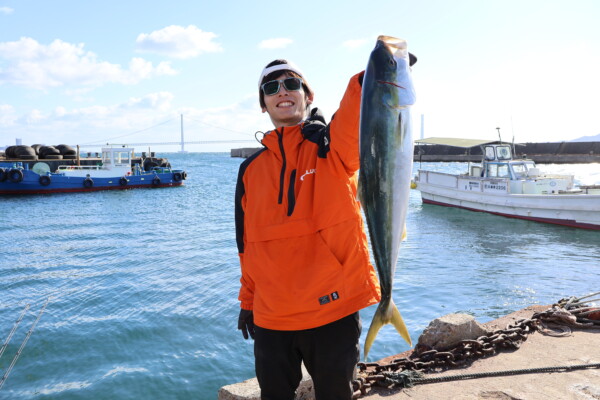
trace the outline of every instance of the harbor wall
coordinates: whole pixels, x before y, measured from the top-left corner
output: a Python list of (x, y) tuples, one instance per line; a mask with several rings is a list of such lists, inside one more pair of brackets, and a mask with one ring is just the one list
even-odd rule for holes
[[(541, 164), (552, 163), (600, 163), (600, 142), (544, 142), (540, 143), (527, 143), (514, 145), (515, 153), (514, 158), (527, 158)], [(482, 157), (482, 149), (478, 146), (467, 149), (463, 148), (443, 145), (430, 145), (416, 144), (414, 151), (414, 160), (422, 162), (480, 162)], [(231, 157), (238, 157), (247, 158), (261, 148), (240, 148), (231, 150)]]

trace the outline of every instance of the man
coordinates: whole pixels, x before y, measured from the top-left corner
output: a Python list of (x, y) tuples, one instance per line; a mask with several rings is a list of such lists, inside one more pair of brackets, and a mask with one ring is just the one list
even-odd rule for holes
[(379, 285), (374, 269), (369, 260), (368, 245), (357, 199), (357, 173), (359, 166), (358, 137), (362, 73), (351, 78), (338, 110), (328, 125), (318, 109), (310, 109), (315, 94), (299, 69), (285, 60), (274, 60), (262, 71), (259, 81), (259, 97), (262, 111), (267, 112), (275, 128), (265, 134), (262, 140), (263, 148), (241, 164), (238, 177), (235, 202), (236, 235), (242, 273), (239, 297), (241, 304), (238, 326), (247, 340), (249, 333), (254, 339), (255, 365), (262, 399), (291, 400), (301, 379), (301, 362), (305, 365), (313, 380), (317, 399), (352, 399), (352, 382), (359, 357), (359, 341), (361, 326), (358, 311), (381, 300)]

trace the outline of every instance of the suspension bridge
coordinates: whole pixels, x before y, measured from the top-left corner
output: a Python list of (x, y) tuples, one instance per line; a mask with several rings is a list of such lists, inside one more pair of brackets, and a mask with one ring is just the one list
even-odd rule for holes
[[(182, 113), (180, 116), (180, 139), (176, 141), (171, 140), (163, 141), (149, 141), (131, 142), (127, 141), (127, 146), (179, 146), (180, 148), (179, 152), (186, 153), (185, 146), (188, 145), (200, 145), (223, 144), (245, 144), (256, 143), (255, 138), (247, 139), (231, 139), (209, 140), (185, 140), (184, 133), (184, 117)], [(159, 124), (120, 136), (110, 138), (103, 141), (97, 141), (88, 143), (80, 144), (79, 147), (96, 147), (107, 144), (116, 139), (121, 139), (158, 127), (174, 120), (176, 118), (172, 118)], [(241, 132), (209, 124), (205, 122), (186, 117), (187, 118), (219, 130), (223, 130), (239, 134), (247, 135), (247, 132)]]

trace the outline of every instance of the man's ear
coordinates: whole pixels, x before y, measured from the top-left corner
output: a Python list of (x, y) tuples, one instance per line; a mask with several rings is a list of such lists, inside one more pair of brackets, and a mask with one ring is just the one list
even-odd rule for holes
[(307, 95), (307, 97), (306, 101), (307, 105), (308, 105), (312, 104), (314, 99), (314, 95), (312, 93), (309, 95)]

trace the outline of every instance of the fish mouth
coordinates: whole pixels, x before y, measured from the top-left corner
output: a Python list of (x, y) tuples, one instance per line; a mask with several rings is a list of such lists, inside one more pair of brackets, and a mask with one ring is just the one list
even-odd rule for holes
[(383, 44), (387, 48), (389, 52), (395, 56), (404, 57), (408, 56), (407, 44), (406, 40), (397, 38), (390, 36), (384, 35), (380, 35), (377, 40)]

